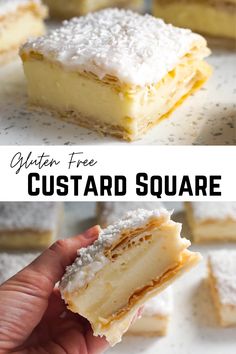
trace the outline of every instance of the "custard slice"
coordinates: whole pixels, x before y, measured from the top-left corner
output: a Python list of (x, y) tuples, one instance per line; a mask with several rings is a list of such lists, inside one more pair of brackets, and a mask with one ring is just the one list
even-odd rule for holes
[(50, 10), (50, 16), (58, 18), (70, 18), (87, 14), (87, 13), (92, 12), (108, 7), (120, 7), (131, 8), (137, 10), (141, 10), (143, 6), (143, 0), (95, 0), (97, 1), (91, 0), (66, 0), (68, 1), (62, 0), (43, 0), (48, 6)]
[(236, 326), (236, 250), (219, 250), (210, 252), (208, 260), (209, 274), (208, 278), (214, 304), (217, 311), (220, 325), (224, 327)]
[(153, 0), (153, 14), (158, 17), (162, 18), (169, 23), (179, 26), (189, 28), (195, 31), (216, 37), (222, 37), (236, 39), (236, 0)]
[(173, 308), (173, 304), (172, 291), (171, 287), (168, 288), (156, 296), (146, 302), (143, 309), (140, 317), (136, 321), (132, 323), (127, 333), (129, 335), (136, 336), (151, 337), (155, 337), (166, 336), (168, 331), (169, 323)]
[(196, 202), (192, 203), (188, 202), (190, 203), (185, 203), (186, 209), (186, 213), (190, 228), (193, 236), (194, 242), (224, 242), (228, 241), (235, 242), (236, 240), (236, 202), (220, 202), (216, 203), (212, 202)]
[(4, 64), (13, 58), (16, 57), (20, 46), (30, 37), (40, 36), (45, 33), (45, 28), (43, 20), (47, 17), (47, 10), (45, 6), (38, 0), (0, 0), (0, 64)]
[(0, 249), (14, 250), (41, 249), (49, 246), (54, 242), (58, 235), (63, 212), (63, 203), (43, 202), (0, 202)]
[(39, 106), (48, 108), (61, 118), (94, 130), (102, 134), (109, 134), (129, 141), (139, 139), (153, 126), (182, 102), (184, 98), (202, 85), (208, 78), (211, 72), (210, 67), (204, 60), (210, 53), (204, 38), (187, 30), (174, 27), (166, 24), (161, 20), (148, 15), (144, 16), (130, 11), (114, 9), (107, 9), (65, 22), (62, 27), (41, 38), (27, 42), (20, 51), (28, 84), (28, 90), (30, 102)]
[(90, 323), (96, 336), (105, 336), (107, 340), (112, 346), (121, 341), (123, 335), (128, 329), (139, 308), (164, 289), (183, 273), (198, 263), (201, 257), (199, 253), (194, 253), (187, 250), (191, 242), (180, 237), (181, 225), (170, 220), (170, 213), (163, 209), (158, 209), (151, 211), (141, 209), (127, 213), (125, 217), (100, 232), (99, 238), (92, 246), (78, 251), (78, 257), (72, 265), (68, 267), (60, 285), (61, 294), (71, 312), (77, 313), (86, 318)]

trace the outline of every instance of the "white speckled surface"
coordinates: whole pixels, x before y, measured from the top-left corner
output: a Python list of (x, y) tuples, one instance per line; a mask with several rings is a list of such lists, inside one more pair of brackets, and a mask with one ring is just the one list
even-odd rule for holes
[[(218, 326), (215, 310), (212, 303), (208, 286), (204, 279), (206, 276), (206, 256), (210, 250), (227, 249), (236, 249), (236, 245), (219, 244), (217, 245), (204, 245), (193, 247), (193, 249), (200, 251), (204, 257), (204, 261), (197, 267), (189, 273), (180, 278), (173, 286), (174, 304), (174, 309), (172, 318), (170, 322), (170, 328), (168, 336), (159, 339), (155, 338), (150, 339), (134, 337), (125, 337), (122, 342), (112, 349), (106, 352), (109, 354), (192, 354), (235, 354), (235, 340), (236, 328), (223, 329)], [(63, 233), (64, 238), (69, 235), (78, 233), (95, 223), (95, 203), (66, 203), (65, 210), (65, 223)], [(176, 210), (173, 218), (177, 221), (184, 222), (181, 203), (165, 203), (166, 208)], [(189, 233), (185, 220), (183, 231), (183, 235), (188, 237)]]
[(53, 145), (112, 144), (130, 145), (135, 144), (184, 145), (227, 145), (236, 144), (236, 75), (235, 70), (236, 50), (230, 49), (220, 49), (214, 44), (213, 54), (208, 60), (214, 68), (214, 74), (208, 83), (192, 97), (190, 97), (172, 114), (170, 119), (164, 120), (147, 134), (139, 142), (128, 143), (109, 137), (102, 137), (93, 132), (75, 125), (62, 122), (56, 119), (47, 111), (36, 110), (32, 111), (27, 104), (26, 86), (20, 60), (15, 61), (5, 66), (0, 69), (0, 144), (17, 145)]

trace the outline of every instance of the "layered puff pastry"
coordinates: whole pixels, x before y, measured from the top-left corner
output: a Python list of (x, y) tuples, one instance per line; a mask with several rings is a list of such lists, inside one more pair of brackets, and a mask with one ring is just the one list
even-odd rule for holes
[(153, 0), (153, 13), (155, 16), (163, 18), (164, 20), (177, 26), (189, 28), (195, 31), (217, 37), (223, 37), (236, 39), (236, 0)]
[(122, 219), (100, 232), (98, 239), (92, 246), (78, 251), (78, 257), (72, 265), (68, 267), (60, 285), (60, 289), (62, 296), (70, 310), (86, 318), (90, 323), (96, 336), (105, 336), (108, 342), (113, 346), (121, 340), (122, 336), (128, 329), (138, 310), (149, 300), (163, 290), (179, 276), (197, 263), (201, 257), (198, 253), (188, 251), (189, 241), (180, 237), (181, 225), (170, 220), (170, 214), (164, 209), (149, 211), (140, 209), (129, 213)]
[(74, 17), (84, 15), (90, 12), (93, 12), (104, 8), (111, 7), (119, 7), (130, 8), (136, 10), (141, 10), (143, 6), (143, 0), (95, 0), (97, 1), (91, 0), (66, 0), (68, 1), (62, 0), (43, 0), (48, 6), (50, 10), (50, 15), (53, 17), (68, 19)]
[(189, 225), (195, 242), (206, 242), (217, 241), (221, 242), (228, 241), (236, 241), (236, 202), (221, 202), (217, 203), (211, 202), (196, 202), (192, 203), (186, 203), (186, 213)]
[(145, 303), (141, 316), (137, 320), (130, 325), (127, 335), (139, 336), (150, 337), (163, 336), (167, 335), (169, 323), (173, 308), (173, 304), (172, 291), (171, 286), (165, 290)]
[(37, 0), (0, 0), (0, 64), (6, 63), (9, 60), (17, 56), (19, 48), (29, 37), (33, 37), (42, 35), (45, 31), (44, 23), (43, 21), (47, 15), (47, 11), (46, 7), (42, 5), (41, 1)]
[(153, 126), (182, 102), (184, 98), (202, 85), (209, 77), (211, 69), (204, 60), (210, 53), (204, 38), (187, 30), (174, 27), (166, 24), (161, 20), (146, 14), (145, 16), (130, 11), (114, 9), (107, 9), (65, 22), (62, 27), (45, 36), (32, 41), (28, 41), (22, 48), (20, 53), (23, 63), (28, 85), (28, 90), (30, 102), (39, 106), (48, 108), (56, 113), (63, 119), (97, 131), (102, 134), (107, 134), (130, 141), (139, 139)]
[(209, 271), (209, 276), (208, 278), (211, 290), (213, 301), (217, 311), (219, 320), (221, 326), (225, 327), (232, 326), (236, 326), (236, 251), (234, 250), (226, 251), (228, 250), (220, 250), (218, 251), (214, 251), (210, 253), (208, 261)]
[(52, 244), (57, 237), (63, 213), (63, 205), (60, 203), (44, 202), (40, 203), (36, 202), (0, 202), (0, 249), (18, 250), (25, 249), (39, 249), (44, 248)]

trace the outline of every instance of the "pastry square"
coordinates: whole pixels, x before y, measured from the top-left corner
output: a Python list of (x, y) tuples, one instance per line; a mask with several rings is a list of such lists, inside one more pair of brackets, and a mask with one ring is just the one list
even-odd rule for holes
[(236, 39), (236, 0), (153, 0), (153, 14), (158, 17), (162, 18), (169, 23), (182, 27), (190, 28), (195, 31), (217, 37), (223, 37)]
[(33, 261), (38, 255), (37, 253), (5, 253), (0, 252), (0, 285), (7, 280), (13, 276)]
[(123, 217), (124, 217), (127, 212), (133, 211), (139, 209), (151, 210), (161, 208), (164, 206), (161, 202), (98, 202), (97, 205), (96, 211), (98, 224), (103, 228), (104, 228), (112, 224)]
[(94, 1), (88, 0), (67, 0), (65, 3), (65, 0), (43, 0), (48, 6), (50, 10), (50, 15), (54, 17), (61, 18), (70, 18), (87, 14), (87, 13), (96, 11), (104, 8), (111, 7), (119, 7), (130, 8), (134, 10), (141, 10), (143, 6), (143, 0), (98, 0)]
[(135, 140), (141, 138), (144, 133), (164, 116), (171, 111), (190, 93), (204, 83), (209, 76), (211, 70), (203, 59), (210, 54), (204, 38), (188, 30), (176, 28), (163, 22), (149, 15), (144, 16), (130, 11), (114, 9), (107, 9), (65, 22), (62, 27), (41, 38), (27, 42), (22, 48), (20, 54), (23, 61), (24, 69), (28, 84), (28, 90), (30, 102), (42, 107), (46, 107), (59, 114), (60, 118), (83, 126), (104, 134), (109, 134), (125, 140)]
[(38, 0), (0, 0), (0, 64), (6, 62), (13, 57), (17, 55), (20, 46), (30, 37), (38, 36), (44, 34), (45, 30), (43, 20), (47, 15), (47, 11), (45, 6)]
[(62, 203), (42, 202), (43, 203), (35, 202), (0, 202), (0, 249), (10, 249), (14, 250), (23, 249), (37, 249), (46, 247), (53, 243), (58, 233), (62, 214)]
[(149, 300), (144, 306), (141, 317), (136, 320), (130, 327), (127, 333), (128, 335), (143, 336), (147, 337), (164, 336), (167, 334), (169, 323), (170, 318), (173, 308), (172, 289), (169, 287), (161, 293)]
[(226, 251), (228, 250), (222, 250), (218, 251), (212, 251), (209, 256), (208, 264), (209, 268), (209, 277), (208, 277), (212, 295), (214, 303), (218, 313), (220, 324), (224, 327), (232, 326), (236, 326), (236, 251), (234, 250)]
[(192, 203), (186, 203), (186, 213), (189, 224), (192, 232), (193, 238), (195, 242), (226, 241), (236, 241), (236, 202), (220, 202), (216, 203), (212, 202), (194, 202)]
[(121, 340), (123, 334), (128, 330), (134, 317), (139, 309), (147, 301), (163, 290), (178, 277), (197, 263), (201, 257), (198, 253), (188, 251), (189, 241), (180, 237), (181, 225), (170, 220), (170, 214), (164, 209), (149, 211), (141, 209), (129, 213), (122, 219), (105, 229), (101, 230), (98, 240), (92, 246), (78, 251), (78, 256), (74, 263), (68, 267), (60, 285), (61, 294), (70, 310), (83, 316), (91, 323), (95, 336), (105, 336), (112, 347)]

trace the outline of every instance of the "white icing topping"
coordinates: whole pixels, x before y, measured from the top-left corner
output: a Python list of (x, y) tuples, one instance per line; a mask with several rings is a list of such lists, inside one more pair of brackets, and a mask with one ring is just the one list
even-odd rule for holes
[(229, 250), (231, 251), (223, 250), (218, 251), (212, 251), (209, 255), (209, 259), (214, 277), (216, 281), (216, 285), (219, 295), (221, 303), (225, 305), (232, 305), (236, 306), (236, 250)]
[(145, 303), (144, 308), (142, 313), (142, 317), (148, 317), (157, 315), (162, 316), (168, 316), (172, 313), (173, 309), (173, 303), (172, 290), (171, 286), (156, 296), (152, 298), (152, 299)]
[[(181, 29), (165, 23), (162, 19), (157, 19), (147, 14), (143, 16), (129, 10), (108, 9), (77, 18), (64, 22), (62, 27), (53, 31), (47, 35), (30, 41), (24, 45), (22, 51), (28, 52), (32, 50), (43, 54), (48, 60), (55, 61), (59, 63), (69, 70), (85, 71), (95, 73), (101, 80), (107, 75), (111, 75), (117, 77), (120, 81), (128, 84), (144, 86), (150, 84), (155, 84), (161, 80), (164, 76), (176, 66), (184, 55), (190, 51), (196, 41), (200, 41), (203, 48), (206, 46), (205, 40), (199, 35), (193, 33), (189, 30), (185, 29)], [(204, 57), (208, 55), (208, 51), (203, 50), (198, 56)]]
[(18, 7), (26, 5), (31, 3), (40, 4), (41, 4), (41, 1), (39, 0), (0, 0), (0, 16), (3, 15), (7, 14), (7, 13), (16, 11), (18, 8)]
[(217, 202), (219, 203), (211, 202), (196, 202), (191, 204), (193, 212), (194, 218), (200, 221), (209, 220), (207, 219), (218, 220), (216, 219), (224, 220), (230, 218), (236, 220), (236, 202)]
[(0, 231), (24, 230), (28, 230), (45, 231), (53, 230), (57, 227), (58, 219), (58, 214), (62, 203), (44, 202), (40, 203), (36, 202), (0, 202)]
[(0, 285), (21, 270), (30, 263), (36, 258), (38, 254), (36, 253), (9, 253), (11, 254), (5, 253), (0, 253)]
[(107, 225), (114, 223), (116, 221), (124, 216), (127, 212), (135, 210), (142, 208), (142, 209), (151, 210), (160, 208), (163, 206), (161, 202), (100, 202), (101, 206), (99, 217), (99, 222), (101, 222)]
[(75, 261), (71, 266), (67, 267), (66, 272), (62, 279), (60, 286), (62, 291), (72, 291), (76, 288), (81, 288), (87, 284), (95, 276), (97, 272), (110, 262), (104, 255), (104, 251), (109, 248), (119, 239), (120, 235), (123, 231), (135, 229), (148, 223), (150, 220), (162, 218), (166, 221), (170, 220), (170, 213), (164, 209), (157, 209), (150, 211), (142, 209), (134, 211), (130, 212), (122, 219), (102, 230), (99, 235), (98, 240), (94, 242), (94, 244), (88, 247), (78, 250), (78, 256)]

